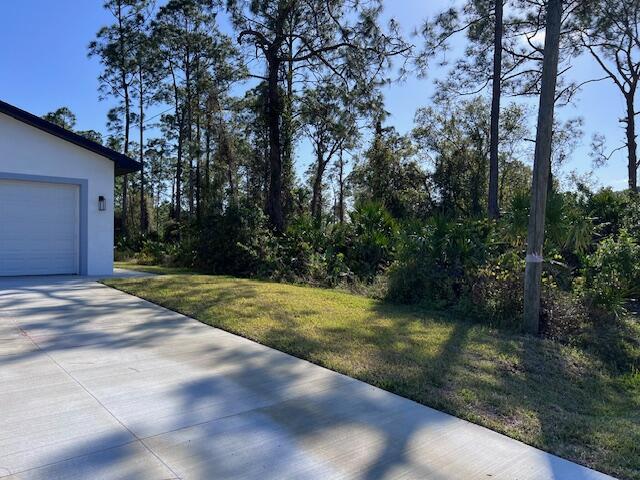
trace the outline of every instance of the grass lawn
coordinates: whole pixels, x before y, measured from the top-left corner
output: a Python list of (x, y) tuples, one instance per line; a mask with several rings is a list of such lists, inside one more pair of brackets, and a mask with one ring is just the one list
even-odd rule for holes
[[(604, 472), (626, 479), (640, 479), (640, 372), (616, 377), (607, 371), (597, 358), (579, 350), (533, 337), (497, 331), (415, 307), (390, 305), (367, 298), (337, 291), (220, 276), (174, 273), (170, 268), (139, 268), (166, 274), (150, 278), (108, 279), (106, 284), (195, 318), (202, 322), (237, 334), (503, 433), (526, 443)], [(132, 268), (128, 263), (117, 266)]]

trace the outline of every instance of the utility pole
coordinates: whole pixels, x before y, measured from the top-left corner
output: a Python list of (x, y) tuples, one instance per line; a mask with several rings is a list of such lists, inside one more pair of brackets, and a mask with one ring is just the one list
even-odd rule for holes
[(539, 330), (539, 319), (545, 221), (553, 123), (555, 96), (558, 66), (560, 33), (562, 10), (562, 0), (548, 0), (547, 5), (546, 28), (540, 99), (539, 104), (533, 174), (531, 204), (529, 219), (527, 248), (524, 287), (524, 327), (527, 332), (537, 334)]

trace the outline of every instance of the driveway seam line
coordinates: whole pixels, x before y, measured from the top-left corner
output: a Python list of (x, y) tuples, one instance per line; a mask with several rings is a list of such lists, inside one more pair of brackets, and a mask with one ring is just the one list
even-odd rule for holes
[[(70, 457), (40, 465), (22, 470), (15, 471), (7, 474), (0, 475), (0, 479), (10, 477), (14, 475), (18, 475), (36, 470), (47, 467), (63, 463), (68, 461), (77, 459), (119, 448), (127, 445), (134, 444), (139, 442), (142, 443), (140, 440), (133, 439), (133, 440), (109, 447), (100, 449), (90, 452)], [(172, 480), (177, 478), (179, 477), (172, 477)]]
[(139, 437), (130, 429), (112, 412), (86, 387), (66, 369), (59, 363), (30, 336), (30, 334), (14, 321), (18, 328), (23, 335), (26, 336), (33, 345), (56, 365), (70, 378), (98, 403), (102, 408), (128, 432), (132, 435), (135, 440), (140, 442), (148, 452), (152, 454), (159, 461), (174, 475), (176, 479), (180, 480), (181, 478), (170, 466)]

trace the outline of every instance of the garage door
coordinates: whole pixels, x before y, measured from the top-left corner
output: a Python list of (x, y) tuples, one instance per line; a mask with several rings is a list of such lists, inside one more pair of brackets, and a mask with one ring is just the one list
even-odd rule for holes
[(79, 270), (79, 185), (74, 185), (11, 180), (0, 180), (0, 276), (18, 275), (77, 274)]

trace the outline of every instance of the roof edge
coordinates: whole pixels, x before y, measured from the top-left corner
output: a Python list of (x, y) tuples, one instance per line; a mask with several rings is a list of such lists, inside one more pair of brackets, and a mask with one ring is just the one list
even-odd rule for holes
[(135, 172), (141, 170), (141, 163), (123, 154), (66, 129), (19, 108), (0, 100), (0, 113), (3, 113), (17, 120), (50, 134), (74, 144), (113, 161), (115, 164), (115, 175), (117, 176)]

